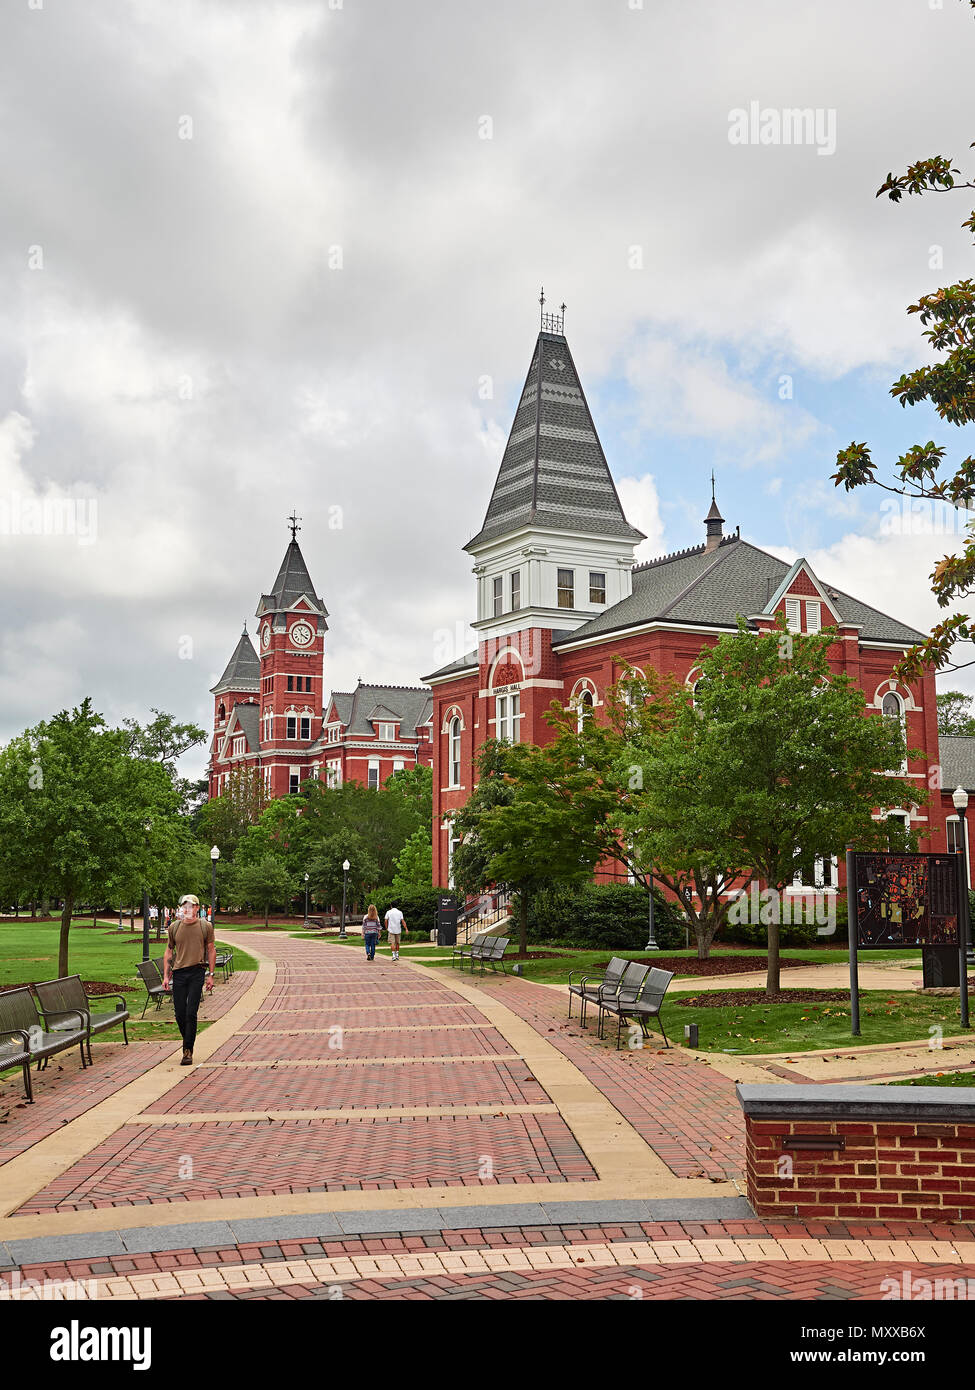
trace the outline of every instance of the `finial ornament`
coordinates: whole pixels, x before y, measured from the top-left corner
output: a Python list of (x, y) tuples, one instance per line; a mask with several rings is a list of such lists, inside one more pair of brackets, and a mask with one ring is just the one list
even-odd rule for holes
[(301, 529), (299, 522), (302, 519), (293, 512), (288, 519), (288, 521), (291, 527), (291, 533), (292, 541), (296, 540), (296, 532)]
[(562, 303), (558, 313), (546, 313), (544, 307), (546, 300), (543, 286), (539, 297), (540, 311), (540, 331), (562, 335), (566, 305)]
[(715, 476), (713, 468), (711, 473), (712, 491), (712, 502), (715, 502)]

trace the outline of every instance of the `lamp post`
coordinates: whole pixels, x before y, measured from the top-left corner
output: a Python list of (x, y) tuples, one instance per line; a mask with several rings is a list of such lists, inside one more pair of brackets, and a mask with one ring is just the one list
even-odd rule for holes
[(210, 852), (211, 864), (211, 922), (215, 927), (216, 909), (216, 866), (220, 856), (219, 846), (213, 845)]
[(648, 935), (648, 941), (645, 949), (649, 952), (659, 950), (659, 946), (655, 938), (654, 900), (653, 897), (653, 876), (652, 869), (648, 871), (648, 888), (649, 910)]
[[(142, 960), (146, 963), (149, 959), (149, 907), (148, 888), (144, 885), (142, 899), (142, 919), (143, 939)], [(144, 826), (148, 848), (148, 841), (152, 826), (151, 821), (145, 821)]]
[(309, 913), (309, 875), (306, 871), (304, 875), (305, 893), (305, 901), (304, 916), (305, 924), (307, 925)]
[(346, 910), (347, 878), (348, 872), (351, 866), (349, 860), (345, 859), (342, 864), (343, 872), (343, 884), (342, 909), (340, 931), (340, 939), (346, 939)]
[(958, 852), (959, 912), (958, 933), (960, 1001), (961, 1026), (966, 1029), (969, 1025), (969, 1006), (967, 982), (968, 962), (968, 946), (970, 934), (970, 906), (968, 876), (966, 863), (967, 833), (966, 813), (968, 802), (968, 792), (959, 785), (952, 794), (952, 800), (959, 817), (961, 829), (960, 846)]

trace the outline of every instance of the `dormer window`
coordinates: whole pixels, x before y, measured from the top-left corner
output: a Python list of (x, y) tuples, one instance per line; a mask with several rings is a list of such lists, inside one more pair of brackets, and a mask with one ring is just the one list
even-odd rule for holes
[(378, 725), (378, 738), (383, 741), (395, 741), (395, 724), (380, 722)]
[(557, 574), (557, 606), (561, 608), (574, 608), (574, 570), (567, 568), (559, 568)]

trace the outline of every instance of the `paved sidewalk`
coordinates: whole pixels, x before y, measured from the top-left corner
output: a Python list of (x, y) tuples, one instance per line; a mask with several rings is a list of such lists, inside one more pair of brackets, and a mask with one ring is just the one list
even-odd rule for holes
[(97, 1298), (263, 1297), (394, 1298), (877, 1298), (881, 1280), (911, 1266), (921, 1273), (975, 1274), (975, 1233), (969, 1227), (756, 1222), (742, 1195), (742, 1124), (732, 1076), (681, 1049), (614, 1050), (565, 1018), (565, 996), (543, 986), (376, 958), (333, 943), (254, 932), (245, 941), (261, 966), (224, 995), (220, 1018), (200, 1036), (193, 1070), (180, 1069), (171, 1045), (96, 1046), (95, 1091), (66, 1068), (39, 1123), (23, 1108), (10, 1113), (0, 1159), (0, 1277), (93, 1280)]

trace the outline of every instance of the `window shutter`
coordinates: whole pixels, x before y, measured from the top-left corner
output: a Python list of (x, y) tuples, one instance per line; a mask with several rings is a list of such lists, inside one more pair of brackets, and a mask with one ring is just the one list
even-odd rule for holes
[(806, 613), (806, 631), (812, 633), (821, 631), (821, 604), (817, 601), (807, 601), (805, 605)]
[(797, 599), (791, 599), (787, 598), (785, 602), (786, 622), (788, 630), (792, 632), (797, 632), (801, 630), (800, 611), (800, 601)]

